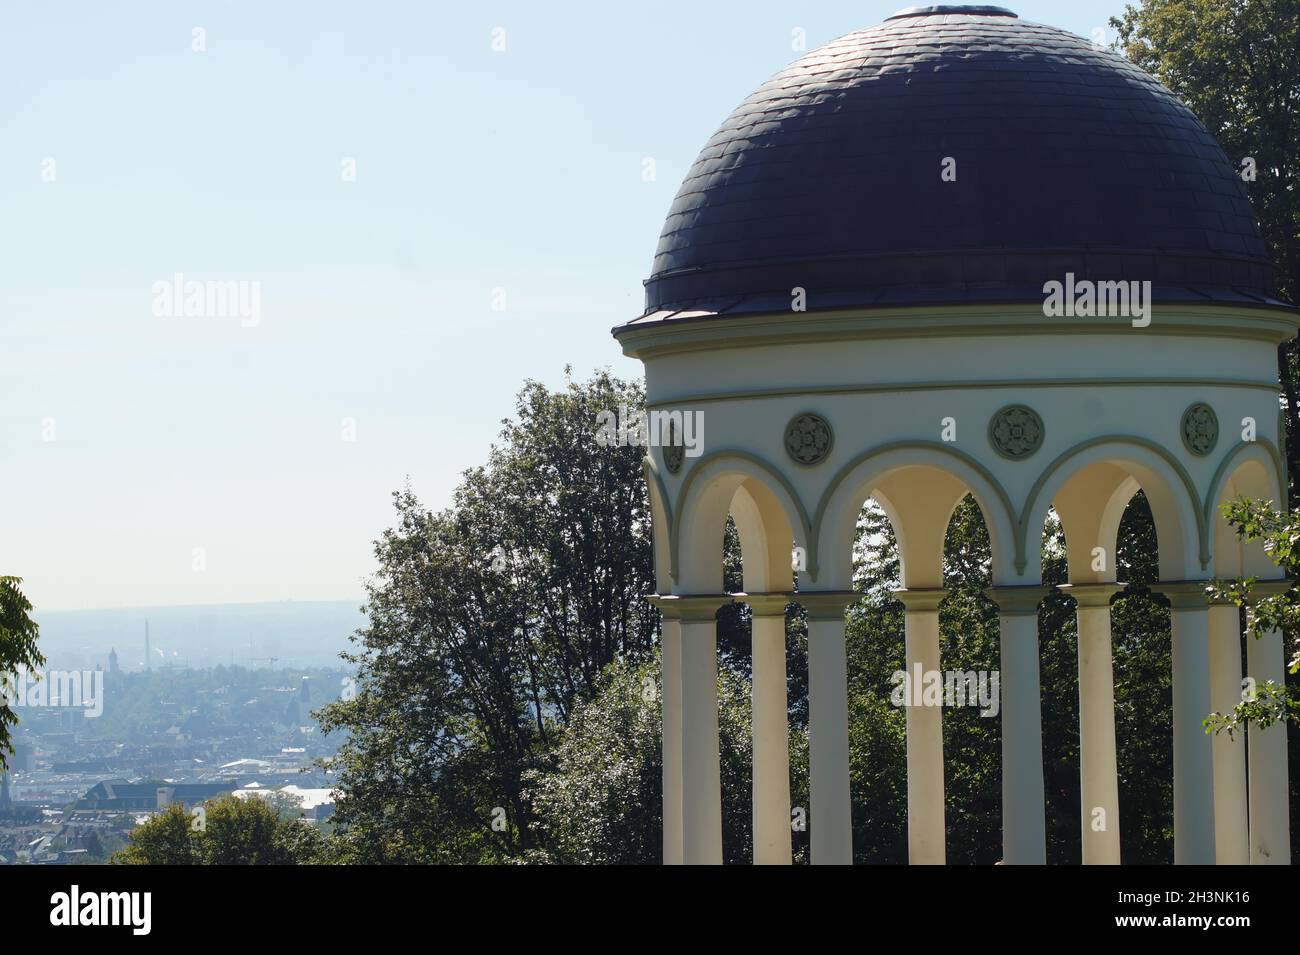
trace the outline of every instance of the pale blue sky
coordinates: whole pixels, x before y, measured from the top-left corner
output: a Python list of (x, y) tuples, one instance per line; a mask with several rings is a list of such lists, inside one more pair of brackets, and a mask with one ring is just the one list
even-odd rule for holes
[[(568, 362), (582, 378), (601, 365), (630, 377), (640, 366), (622, 357), (607, 330), (637, 313), (660, 226), (680, 179), (715, 128), (748, 93), (792, 59), (791, 30), (803, 27), (809, 49), (896, 12), (905, 2), (428, 3), (94, 2), (13, 5), (0, 35), (0, 329), (0, 572), (23, 575), (37, 610), (243, 601), (359, 598), (373, 563), (371, 542), (391, 520), (390, 493), (408, 478), (428, 506), (444, 506), (463, 468), (482, 462), (525, 377), (557, 385)], [(178, 272), (192, 279), (260, 282), (261, 323), (249, 329), (234, 318), (158, 318), (151, 312), (152, 284)], [(1090, 36), (1122, 3), (1010, 3), (1020, 16)], [(356, 159), (356, 182), (341, 181), (343, 158)], [(206, 53), (191, 51), (194, 27), (206, 30)], [(356, 442), (341, 440), (343, 418), (356, 419)], [(506, 312), (491, 310), (492, 289), (506, 290)], [(656, 160), (657, 181), (642, 181), (643, 158)], [(495, 27), (505, 28), (506, 51), (491, 50)], [(207, 570), (194, 571), (194, 547), (204, 548)]]

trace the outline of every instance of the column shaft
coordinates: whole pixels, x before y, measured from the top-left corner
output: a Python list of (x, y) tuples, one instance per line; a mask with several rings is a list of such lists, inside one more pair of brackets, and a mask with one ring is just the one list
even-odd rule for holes
[(860, 596), (826, 592), (819, 594), (804, 592), (798, 597), (808, 610), (810, 758), (810, 830), (812, 863), (817, 864), (851, 864), (853, 859), (849, 772), (847, 674), (843, 610), (849, 601)]
[[(1249, 863), (1245, 742), (1240, 736), (1219, 732), (1212, 737), (1211, 742), (1215, 820), (1215, 858), (1218, 865), (1243, 865)], [(1242, 680), (1240, 610), (1235, 604), (1215, 604), (1208, 611), (1211, 710), (1228, 714), (1240, 702)]]
[(752, 709), (753, 777), (752, 805), (753, 817), (753, 856), (755, 864), (790, 864), (792, 860), (788, 719), (784, 601), (778, 613), (759, 614), (752, 601)]
[[(1289, 824), (1287, 728), (1284, 722), (1264, 729), (1251, 726), (1247, 732), (1249, 755), (1249, 855), (1251, 864), (1268, 864), (1289, 865), (1291, 860)], [(1247, 672), (1260, 686), (1270, 679), (1279, 686), (1285, 683), (1285, 662), (1281, 634), (1274, 630), (1255, 639), (1254, 634), (1247, 634)]]
[(683, 787), (682, 636), (680, 620), (664, 618), (661, 627), (661, 688), (663, 768), (663, 864), (680, 865), (684, 862), (683, 819)]
[(1211, 711), (1209, 662), (1208, 605), (1203, 582), (1192, 581), (1180, 589), (1175, 585), (1156, 586), (1170, 598), (1172, 646), (1175, 864), (1213, 865), (1215, 860), (1215, 822), (1212, 741), (1204, 730), (1203, 721)]
[(1045, 806), (1041, 730), (1041, 706), (1038, 649), (1037, 615), (1005, 615), (1001, 615), (1002, 722), (1003, 804), (1003, 852), (1005, 864), (1045, 864)]
[(1003, 823), (1003, 863), (1008, 864), (1045, 864), (1045, 803), (1042, 748), (1037, 604), (1046, 591), (1044, 587), (993, 587), (990, 594), (1000, 607)]
[[(926, 706), (914, 693), (905, 711), (909, 863), (941, 865), (946, 862), (945, 793), (943, 745), (943, 712), (941, 706)], [(911, 590), (895, 592), (907, 607), (905, 618), (905, 667), (908, 678), (915, 686), (918, 667), (922, 674), (941, 672), (938, 604), (946, 592), (942, 590)]]
[(681, 625), (682, 634), (683, 736), (683, 814), (684, 858), (685, 864), (722, 864), (721, 823), (721, 799), (717, 681), (716, 621), (682, 620)]
[(1114, 584), (1072, 585), (1067, 591), (1078, 599), (1077, 617), (1080, 724), (1081, 837), (1083, 865), (1120, 865), (1120, 841), (1117, 758), (1115, 727), (1111, 616), (1108, 597), (1121, 588)]

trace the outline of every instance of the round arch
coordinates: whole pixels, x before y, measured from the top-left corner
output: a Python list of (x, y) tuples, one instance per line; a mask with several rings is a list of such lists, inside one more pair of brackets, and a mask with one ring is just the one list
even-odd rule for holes
[(1180, 580), (1199, 577), (1209, 565), (1208, 539), (1204, 515), (1194, 483), (1183, 465), (1165, 449), (1145, 439), (1125, 436), (1108, 436), (1082, 442), (1062, 453), (1048, 465), (1030, 490), (1020, 517), (1021, 547), (1027, 561), (1037, 562), (1041, 559), (1036, 548), (1030, 552), (1028, 537), (1034, 528), (1041, 530), (1054, 497), (1080, 472), (1092, 465), (1102, 462), (1111, 463), (1131, 475), (1147, 496), (1156, 526), (1161, 579)]
[(1267, 556), (1259, 542), (1246, 542), (1240, 538), (1219, 511), (1219, 507), (1228, 500), (1243, 497), (1272, 502), (1276, 506), (1285, 506), (1285, 468), (1276, 448), (1264, 438), (1252, 442), (1242, 441), (1223, 458), (1212, 480), (1204, 502), (1204, 511), (1209, 534), (1215, 575), (1225, 577), (1254, 576), (1269, 577), (1276, 576), (1277, 568)]
[[(868, 496), (876, 499), (889, 517), (897, 535), (904, 564), (904, 586), (941, 586), (936, 577), (942, 556), (943, 538), (953, 510), (968, 492), (976, 499), (990, 533), (995, 581), (1011, 577), (1017, 536), (1010, 498), (995, 477), (975, 459), (938, 442), (898, 442), (877, 447), (854, 458), (838, 471), (821, 497), (812, 525), (821, 572), (815, 577), (820, 588), (850, 589), (852, 578), (852, 541), (858, 515)], [(905, 483), (889, 479), (909, 469), (921, 469), (939, 478), (951, 500), (945, 510), (932, 498), (923, 529), (916, 526), (922, 519), (917, 508), (908, 506)], [(926, 539), (920, 541), (911, 531), (919, 529)], [(906, 566), (909, 549), (913, 558), (911, 567)], [(938, 526), (937, 548), (933, 540)], [(925, 566), (919, 569), (917, 556)]]
[[(1119, 528), (1127, 506), (1142, 485), (1129, 471), (1109, 460), (1099, 460), (1075, 469), (1053, 495), (1051, 503), (1059, 518), (1066, 543), (1069, 583), (1075, 584), (1113, 582), (1117, 580), (1116, 553)], [(1099, 566), (1096, 559), (1103, 557)], [(1103, 553), (1096, 554), (1099, 546)]]
[(692, 594), (722, 591), (722, 550), (726, 519), (730, 514), (736, 522), (746, 566), (746, 587), (763, 585), (763, 590), (780, 588), (782, 563), (789, 572), (791, 541), (807, 550), (809, 573), (816, 575), (816, 559), (808, 518), (799, 497), (785, 476), (763, 459), (743, 451), (723, 450), (706, 455), (691, 468), (679, 490), (672, 526), (670, 546), (670, 572), (676, 587)]

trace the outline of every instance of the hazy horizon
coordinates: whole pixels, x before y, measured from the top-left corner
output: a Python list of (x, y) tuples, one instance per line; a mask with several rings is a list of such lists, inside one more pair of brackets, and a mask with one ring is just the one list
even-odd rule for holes
[(50, 668), (77, 669), (107, 666), (108, 651), (116, 649), (121, 669), (130, 671), (144, 670), (145, 622), (149, 622), (150, 667), (169, 665), (198, 668), (221, 665), (253, 666), (274, 659), (273, 669), (314, 666), (344, 666), (337, 653), (349, 647), (349, 636), (366, 623), (358, 601), (286, 601), (38, 611), (32, 615), (41, 628), (39, 644)]
[(153, 609), (165, 610), (183, 608), (199, 609), (209, 607), (225, 608), (243, 606), (256, 606), (294, 604), (302, 605), (321, 604), (350, 604), (355, 602), (359, 606), (365, 602), (364, 596), (358, 596), (355, 600), (344, 598), (325, 600), (297, 600), (293, 598), (274, 600), (228, 601), (211, 603), (163, 603), (123, 606), (77, 607), (77, 608), (35, 609), (32, 614), (33, 618), (39, 620), (41, 616), (118, 611), (145, 611)]

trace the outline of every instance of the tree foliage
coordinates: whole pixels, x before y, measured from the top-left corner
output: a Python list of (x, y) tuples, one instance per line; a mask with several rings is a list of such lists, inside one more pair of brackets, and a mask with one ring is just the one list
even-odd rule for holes
[[(593, 700), (581, 704), (558, 744), (549, 768), (530, 775), (532, 798), (546, 849), (538, 851), (527, 860), (569, 863), (658, 863), (662, 856), (662, 753), (659, 662), (657, 656), (638, 665), (619, 661), (608, 666), (601, 690)], [(724, 667), (719, 674), (720, 767), (723, 784), (723, 845), (725, 862), (749, 862), (752, 832), (750, 794), (752, 755), (747, 684)]]
[(594, 438), (598, 412), (643, 404), (640, 388), (600, 373), (583, 385), (572, 381), (556, 392), (530, 381), (517, 397), (515, 421), (507, 421), (486, 466), (467, 471), (448, 510), (428, 512), (409, 490), (396, 494), (397, 523), (375, 545), (379, 569), (368, 589), (368, 625), (357, 637), (358, 694), (322, 710), (322, 726), (350, 734), (335, 761), (344, 794), (335, 815), (353, 859), (376, 862), (467, 862), (508, 860), (539, 849), (537, 818), (524, 787), (528, 774), (546, 767), (562, 733), (581, 706), (597, 696), (611, 662), (646, 662), (654, 646), (656, 614), (643, 597), (654, 590), (648, 508), (638, 447), (600, 447)]
[[(1243, 498), (1223, 505), (1220, 511), (1242, 540), (1259, 544), (1288, 580), (1294, 581), (1300, 570), (1300, 508), (1287, 513), (1275, 509), (1271, 502), (1260, 502)], [(1259, 639), (1265, 634), (1277, 631), (1289, 636), (1292, 642), (1292, 654), (1287, 668), (1291, 674), (1300, 673), (1300, 592), (1290, 585), (1278, 593), (1258, 594), (1256, 577), (1233, 581), (1217, 581), (1214, 588), (1217, 595), (1247, 609), (1249, 638)], [(1232, 734), (1253, 724), (1261, 728), (1290, 721), (1300, 724), (1300, 694), (1294, 688), (1268, 680), (1255, 686), (1230, 713), (1214, 713), (1207, 718), (1206, 725), (1212, 731)]]
[(181, 804), (175, 802), (131, 831), (127, 845), (112, 857), (113, 864), (140, 865), (280, 865), (316, 863), (325, 859), (325, 843), (319, 831), (293, 814), (283, 812), (263, 798), (226, 796), (205, 803), (201, 822)]
[[(6, 689), (5, 681), (21, 669), (33, 670), (43, 665), (45, 661), (37, 646), (39, 627), (31, 617), (32, 605), (21, 590), (22, 579), (14, 576), (0, 576), (0, 690)], [(19, 722), (6, 694), (0, 691), (0, 771), (7, 767), (8, 756), (12, 754), (11, 729)]]

